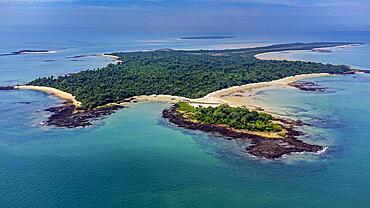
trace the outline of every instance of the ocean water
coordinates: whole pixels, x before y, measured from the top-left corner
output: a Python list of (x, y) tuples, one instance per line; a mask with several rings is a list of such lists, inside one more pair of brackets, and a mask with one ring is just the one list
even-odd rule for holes
[(272, 40), (259, 40), (240, 37), (229, 39), (215, 40), (211, 39), (197, 40), (185, 40), (179, 39), (185, 35), (178, 34), (162, 35), (133, 34), (127, 35), (122, 35), (118, 34), (110, 36), (98, 33), (81, 32), (76, 34), (67, 32), (63, 33), (41, 32), (11, 33), (13, 32), (0, 33), (0, 42), (2, 46), (0, 49), (0, 54), (7, 54), (27, 49), (36, 50), (49, 50), (56, 53), (44, 54), (26, 54), (6, 56), (0, 56), (0, 68), (1, 72), (0, 81), (0, 85), (12, 85), (25, 83), (39, 77), (50, 76), (57, 76), (77, 72), (82, 70), (98, 68), (105, 66), (113, 60), (110, 58), (89, 56), (85, 57), (71, 58), (75, 56), (98, 54), (120, 51), (128, 51), (149, 50), (165, 48), (182, 49), (220, 49), (233, 47), (250, 47), (256, 45), (262, 45), (271, 44)]
[(309, 51), (297, 51), (285, 53), (286, 57), (296, 60), (308, 60), (323, 63), (340, 64), (344, 64), (352, 67), (353, 68), (370, 70), (370, 63), (368, 59), (370, 49), (370, 45), (365, 43), (364, 45), (356, 46), (357, 47), (335, 48), (331, 49), (334, 53), (321, 53)]
[[(310, 124), (302, 130), (307, 133), (302, 139), (328, 146), (326, 153), (321, 155), (305, 154), (289, 156), (277, 161), (256, 160), (244, 154), (236, 144), (208, 134), (176, 128), (161, 118), (161, 111), (169, 105), (162, 103), (146, 103), (134, 104), (85, 129), (57, 129), (40, 126), (40, 122), (48, 116), (43, 110), (63, 102), (49, 95), (31, 91), (0, 91), (0, 207), (188, 207), (369, 207), (370, 201), (370, 164), (367, 160), (370, 156), (370, 131), (367, 127), (370, 121), (370, 75), (348, 75), (312, 79), (316, 83), (329, 88), (329, 93), (302, 92), (294, 89), (283, 89), (262, 91), (260, 98), (280, 113), (297, 117)], [(8, 56), (0, 57), (0, 85), (23, 83), (39, 76), (64, 74), (87, 68), (101, 67), (112, 60), (99, 58), (85, 58), (78, 61), (71, 61), (65, 57), (76, 55), (99, 53), (120, 50), (144, 50), (152, 48), (214, 48), (234, 44), (251, 44), (252, 40), (245, 39), (179, 41), (176, 36), (162, 37), (116, 37), (109, 40), (90, 36), (77, 38), (52, 36), (55, 40), (39, 37), (31, 41), (13, 41), (13, 37), (2, 37), (7, 46), (1, 49), (1, 53), (27, 49), (43, 49), (58, 50), (55, 54)], [(367, 57), (370, 50), (352, 48), (345, 56)], [(342, 52), (333, 52), (327, 60), (335, 62), (339, 60)], [(370, 66), (368, 60), (362, 58), (358, 66)], [(302, 58), (310, 60), (313, 55), (305, 53)], [(49, 59), (56, 59), (51, 62), (44, 62)], [(353, 66), (357, 63), (346, 62)], [(324, 57), (328, 54), (317, 54)]]

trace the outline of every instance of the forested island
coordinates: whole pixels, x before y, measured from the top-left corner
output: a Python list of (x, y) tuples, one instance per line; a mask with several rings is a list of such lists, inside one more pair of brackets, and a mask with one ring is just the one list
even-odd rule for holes
[(82, 103), (81, 108), (90, 109), (110, 103), (120, 101), (138, 95), (162, 94), (180, 96), (191, 98), (198, 98), (214, 91), (234, 86), (275, 80), (294, 75), (316, 73), (331, 73), (335, 74), (349, 72), (350, 68), (346, 66), (296, 61), (284, 61), (262, 60), (255, 58), (255, 54), (289, 50), (311, 50), (316, 48), (332, 47), (351, 43), (335, 42), (320, 42), (318, 43), (302, 43), (284, 44), (253, 48), (220, 50), (192, 50), (188, 51), (178, 50), (161, 50), (141, 52), (121, 52), (109, 54), (119, 57), (120, 63), (112, 64), (100, 69), (90, 70), (58, 77), (49, 77), (39, 78), (29, 83), (31, 85), (52, 87), (72, 94)]
[(268, 114), (250, 110), (246, 108), (238, 107), (231, 107), (227, 105), (220, 105), (216, 107), (195, 107), (185, 102), (180, 102), (176, 104), (176, 110), (180, 113), (182, 117), (186, 118), (194, 122), (199, 122), (205, 124), (212, 124), (225, 125), (232, 128), (236, 129), (252, 131), (267, 132), (282, 132), (282, 127), (277, 124), (272, 122), (273, 117)]
[(16, 55), (33, 54), (43, 54), (54, 53), (55, 51), (46, 50), (42, 49), (43, 50), (34, 50), (29, 49), (25, 50), (22, 50), (16, 51), (9, 53), (0, 54), (0, 56), (9, 56)]
[[(130, 101), (134, 96), (157, 95), (170, 95), (177, 98), (184, 98), (188, 100), (202, 97), (212, 92), (234, 86), (278, 80), (286, 77), (305, 74), (315, 74), (319, 73), (340, 74), (350, 73), (351, 69), (347, 66), (316, 63), (312, 62), (263, 60), (257, 59), (256, 55), (261, 53), (291, 50), (307, 50), (351, 44), (340, 42), (320, 42), (316, 43), (302, 43), (282, 44), (263, 47), (239, 49), (215, 50), (160, 50), (140, 52), (118, 52), (105, 55), (119, 59), (118, 64), (110, 64), (105, 67), (57, 77), (49, 77), (39, 78), (27, 84), (30, 88), (39, 87), (47, 87), (48, 91), (56, 89), (74, 96), (71, 100), (63, 106), (48, 109), (52, 114), (45, 123), (49, 125), (68, 128), (83, 127), (91, 125), (91, 121), (114, 112), (122, 107), (115, 104)], [(246, 148), (247, 152), (255, 156), (271, 159), (295, 152), (316, 152), (322, 150), (321, 146), (304, 143), (295, 137), (301, 134), (293, 129), (297, 122), (293, 124), (265, 113), (252, 111), (244, 107), (231, 107), (223, 104), (217, 107), (195, 107), (185, 102), (181, 102), (163, 111), (163, 117), (181, 127), (220, 134), (226, 138), (231, 138), (241, 142), (248, 142), (252, 144)], [(308, 91), (325, 91), (325, 89), (308, 82), (301, 82), (291, 86)], [(18, 89), (23, 87), (14, 87)]]
[(234, 140), (244, 149), (250, 154), (259, 158), (275, 159), (287, 154), (291, 154), (295, 152), (311, 152), (315, 153), (323, 150), (322, 146), (305, 143), (297, 138), (301, 133), (295, 130), (294, 127), (301, 124), (298, 122), (290, 122), (286, 120), (273, 118), (270, 114), (252, 111), (242, 107), (231, 107), (226, 105), (222, 105), (215, 107), (196, 107), (184, 102), (180, 102), (166, 109), (162, 113), (163, 117), (180, 127), (186, 128), (192, 130), (199, 130), (220, 135), (227, 139)]

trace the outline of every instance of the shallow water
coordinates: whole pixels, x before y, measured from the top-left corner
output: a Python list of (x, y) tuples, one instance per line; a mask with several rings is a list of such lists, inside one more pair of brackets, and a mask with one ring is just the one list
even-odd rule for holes
[(306, 51), (294, 51), (287, 53), (280, 54), (284, 57), (295, 60), (308, 60), (316, 62), (325, 63), (338, 64), (342, 64), (350, 66), (353, 68), (370, 70), (370, 63), (368, 59), (370, 50), (370, 44), (364, 44), (356, 47), (332, 48), (333, 53), (329, 53)]
[[(367, 207), (370, 180), (367, 174), (370, 170), (370, 166), (366, 159), (370, 156), (367, 127), (370, 118), (366, 116), (369, 112), (362, 107), (370, 102), (370, 98), (361, 98), (360, 93), (365, 93), (368, 82), (360, 82), (355, 79), (366, 79), (347, 77), (337, 78), (320, 78), (317, 82), (323, 85), (334, 88), (345, 81), (351, 83), (351, 89), (343, 88), (335, 93), (322, 95), (296, 92), (276, 91), (267, 91), (280, 100), (276, 105), (280, 107), (302, 102), (309, 113), (295, 114), (305, 120), (308, 115), (316, 119), (320, 117), (328, 124), (324, 127), (313, 127), (325, 132), (325, 135), (317, 135), (317, 139), (329, 146), (329, 152), (322, 156), (294, 156), (275, 162), (259, 161), (243, 156), (235, 144), (203, 133), (177, 129), (161, 118), (160, 113), (167, 105), (158, 103), (148, 103), (136, 104), (113, 115), (93, 128), (70, 130), (43, 128), (33, 126), (36, 116), (30, 111), (22, 113), (30, 117), (20, 116), (1, 124), (2, 133), (0, 139), (1, 143), (0, 159), (1, 201), (2, 207), (109, 207), (116, 206), (139, 207), (203, 207), (238, 207), (242, 206), (261, 207), (279, 205), (279, 207)], [(350, 107), (340, 97), (352, 94), (354, 101)], [(26, 92), (19, 96), (28, 101), (34, 96)], [(309, 114), (325, 110), (326, 115)], [(44, 99), (51, 99), (45, 95), (37, 95)], [(42, 100), (34, 101), (42, 105)], [(9, 109), (7, 116), (12, 116)]]
[[(289, 156), (279, 161), (256, 160), (244, 154), (236, 144), (208, 134), (176, 128), (161, 118), (161, 111), (168, 104), (154, 103), (135, 104), (112, 115), (90, 128), (70, 130), (49, 128), (39, 125), (48, 115), (42, 110), (63, 102), (45, 93), (28, 91), (0, 91), (0, 207), (368, 207), (370, 193), (369, 164), (370, 150), (370, 131), (367, 127), (370, 121), (370, 75), (349, 75), (313, 79), (317, 83), (330, 89), (331, 93), (303, 92), (291, 89), (268, 90), (260, 94), (261, 99), (268, 103), (276, 110), (299, 118), (312, 125), (302, 129), (309, 134), (303, 137), (306, 141), (325, 145), (329, 149), (322, 155), (308, 154)], [(87, 42), (87, 47), (70, 44), (76, 48), (47, 55), (0, 57), (0, 85), (22, 83), (42, 75), (53, 75), (105, 65), (110, 59), (85, 59), (78, 63), (65, 60), (67, 56), (118, 50), (141, 49), (153, 47), (171, 46), (180, 48), (230, 44), (230, 42), (177, 42), (171, 39), (163, 44), (146, 37), (144, 39), (160, 45), (152, 46), (137, 40), (126, 40), (127, 46), (107, 45)], [(39, 41), (32, 49), (59, 49), (67, 42), (57, 43), (54, 48), (47, 44), (42, 46)], [(31, 47), (10, 46), (0, 52), (14, 51)], [(42, 60), (55, 58), (60, 61), (46, 62)], [(369, 53), (365, 50), (362, 57)]]

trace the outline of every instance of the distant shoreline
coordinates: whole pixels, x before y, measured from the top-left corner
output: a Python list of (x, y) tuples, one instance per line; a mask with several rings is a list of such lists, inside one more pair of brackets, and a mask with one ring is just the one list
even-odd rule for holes
[(178, 39), (185, 40), (205, 40), (209, 39), (207, 40), (216, 39), (232, 39), (237, 37), (233, 36), (189, 36), (187, 37), (181, 37)]
[(115, 63), (122, 63), (122, 61), (118, 59), (120, 58), (120, 57), (110, 54), (105, 53), (103, 54), (93, 54), (79, 55), (75, 56), (67, 57), (67, 59), (76, 59), (80, 58), (93, 57), (104, 57), (113, 59), (112, 61)]
[(326, 53), (330, 53), (332, 49), (342, 48), (346, 48), (357, 47), (363, 44), (345, 44), (347, 45), (335, 46), (331, 47), (315, 48), (311, 50), (288, 50), (272, 52), (268, 52), (264, 53), (256, 54), (255, 57), (256, 58), (260, 60), (267, 60), (286, 61), (302, 61), (307, 62), (307, 60), (298, 59), (294, 59), (290, 57), (286, 56), (286, 54), (290, 54), (296, 52), (307, 52)]
[(9, 53), (4, 53), (0, 54), (0, 56), (7, 56), (20, 55), (37, 54), (50, 54), (57, 53), (57, 51), (55, 50), (32, 50), (28, 49), (26, 50), (22, 50), (16, 51)]

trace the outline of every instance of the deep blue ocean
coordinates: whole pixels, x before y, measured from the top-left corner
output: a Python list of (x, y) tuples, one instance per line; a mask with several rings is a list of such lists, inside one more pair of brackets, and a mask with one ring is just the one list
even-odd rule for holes
[[(63, 103), (59, 99), (43, 93), (30, 91), (0, 91), (0, 207), (71, 207), (264, 207), (300, 207), (304, 208), (315, 207), (342, 208), (353, 207), (370, 207), (370, 128), (370, 75), (347, 75), (312, 79), (316, 83), (329, 88), (330, 93), (303, 92), (292, 89), (265, 90), (260, 95), (260, 99), (272, 106), (277, 112), (297, 117), (312, 125), (301, 129), (307, 133), (302, 139), (327, 146), (327, 150), (323, 155), (304, 154), (289, 156), (277, 161), (256, 160), (244, 154), (235, 143), (208, 134), (176, 128), (161, 118), (161, 111), (169, 104), (159, 103), (146, 103), (134, 104), (85, 129), (58, 129), (41, 126), (40, 122), (48, 116), (43, 109)], [(41, 49), (56, 50), (54, 54), (36, 54), (0, 56), (0, 85), (22, 84), (40, 76), (60, 75), (104, 66), (112, 61), (108, 58), (90, 57), (71, 60), (71, 56), (120, 51), (130, 51), (169, 48), (185, 49), (243, 47), (259, 44), (304, 41), (352, 41), (370, 43), (368, 34), (328, 34), (272, 37), (244, 36), (233, 39), (211, 40), (179, 40), (180, 34), (171, 34), (164, 36), (149, 35), (105, 36), (98, 34), (28, 33), (6, 33), (0, 35), (0, 55), (24, 49)], [(370, 47), (365, 45), (360, 47), (336, 50), (332, 53), (321, 53), (299, 52), (293, 55), (300, 59), (343, 64), (358, 68), (370, 69)]]

